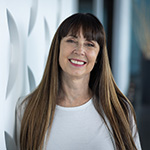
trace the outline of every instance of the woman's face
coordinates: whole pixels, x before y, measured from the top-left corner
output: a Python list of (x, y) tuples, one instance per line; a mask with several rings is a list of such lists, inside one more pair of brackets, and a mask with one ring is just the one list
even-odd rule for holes
[(90, 76), (90, 73), (94, 66), (96, 62), (96, 59), (100, 49), (99, 44), (95, 41), (89, 41), (83, 37), (82, 31), (81, 29), (78, 35), (74, 36), (70, 34), (69, 34), (61, 40), (60, 47), (59, 61), (60, 67), (61, 67), (64, 74), (69, 75), (75, 77), (81, 77)]

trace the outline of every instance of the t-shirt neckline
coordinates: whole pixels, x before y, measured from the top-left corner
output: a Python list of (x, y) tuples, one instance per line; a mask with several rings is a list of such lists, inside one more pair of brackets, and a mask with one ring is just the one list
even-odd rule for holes
[(85, 103), (79, 106), (70, 107), (66, 107), (58, 105), (56, 105), (56, 109), (69, 111), (82, 109), (86, 108), (88, 106), (92, 103), (92, 98)]

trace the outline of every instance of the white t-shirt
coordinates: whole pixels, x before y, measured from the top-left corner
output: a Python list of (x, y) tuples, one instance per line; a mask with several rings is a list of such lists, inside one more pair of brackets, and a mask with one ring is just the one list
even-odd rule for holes
[[(108, 130), (105, 124), (100, 116), (96, 110), (91, 99), (86, 103), (80, 106), (76, 107), (64, 107), (57, 105), (56, 104), (56, 108), (53, 122), (50, 134), (46, 147), (46, 150), (115, 150), (115, 146), (113, 137), (112, 136)], [(137, 134), (134, 140), (138, 149), (139, 150), (141, 150), (141, 148), (138, 134)], [(16, 133), (19, 134), (19, 131)], [(21, 125), (16, 125), (19, 126)]]

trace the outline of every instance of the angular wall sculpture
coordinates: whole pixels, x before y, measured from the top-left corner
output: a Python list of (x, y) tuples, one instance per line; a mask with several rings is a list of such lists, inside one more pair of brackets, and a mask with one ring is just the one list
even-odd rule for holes
[[(68, 16), (76, 11), (77, 0), (43, 0), (28, 0), (24, 1), (14, 0), (1, 0), (0, 3), (0, 61), (0, 150), (5, 150), (6, 148), (9, 150), (9, 147), (14, 146), (14, 135), (15, 113), (15, 106), (17, 101), (19, 97), (26, 95), (35, 89), (35, 88), (39, 83), (42, 77), (51, 41), (55, 31), (61, 21)], [(67, 5), (66, 2), (68, 7), (63, 7)]]

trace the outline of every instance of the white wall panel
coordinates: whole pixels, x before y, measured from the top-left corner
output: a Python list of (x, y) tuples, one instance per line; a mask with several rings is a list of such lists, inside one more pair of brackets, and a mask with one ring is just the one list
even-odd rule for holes
[[(15, 105), (19, 97), (27, 94), (36, 87), (39, 83), (42, 77), (44, 69), (45, 64), (49, 50), (50, 44), (53, 36), (59, 23), (65, 18), (77, 11), (77, 4), (78, 0), (28, 0), (24, 1), (16, 0), (0, 0), (0, 64), (0, 150), (6, 150), (5, 137), (11, 139), (7, 144), (12, 147), (14, 134)], [(6, 132), (9, 134), (4, 134)]]

